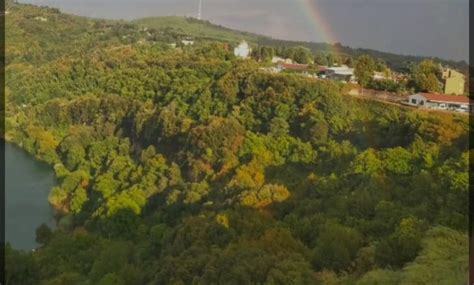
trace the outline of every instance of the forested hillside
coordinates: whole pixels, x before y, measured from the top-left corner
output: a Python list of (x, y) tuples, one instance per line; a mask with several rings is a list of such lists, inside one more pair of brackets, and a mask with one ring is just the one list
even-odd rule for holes
[[(131, 22), (144, 28), (158, 30), (177, 37), (184, 37), (189, 36), (204, 40), (211, 40), (231, 43), (236, 44), (244, 39), (255, 46), (270, 46), (278, 48), (291, 47), (304, 47), (308, 48), (314, 53), (323, 53), (328, 54), (332, 53), (336, 50), (344, 56), (357, 57), (363, 55), (370, 55), (375, 58), (379, 58), (386, 62), (389, 67), (397, 71), (406, 71), (409, 65), (419, 63), (429, 58), (420, 56), (402, 55), (392, 53), (360, 48), (353, 48), (339, 44), (334, 44), (281, 40), (269, 37), (246, 32), (239, 31), (213, 24), (207, 21), (199, 20), (193, 18), (175, 17), (148, 17), (150, 18), (139, 19)], [(460, 70), (467, 75), (468, 69), (468, 65), (464, 60), (459, 62), (438, 58), (434, 58), (435, 61)]]
[(7, 284), (359, 284), (466, 284), (468, 270), (468, 118), (460, 115), (420, 112), (346, 96), (345, 86), (331, 81), (317, 81), (290, 74), (274, 75), (260, 72), (258, 63), (236, 59), (226, 43), (207, 41), (176, 49), (166, 45), (174, 35), (121, 22), (102, 21), (64, 15), (55, 10), (7, 2), (7, 100), (6, 138), (53, 167), (61, 184), (50, 191), (49, 202), (58, 210), (58, 229), (52, 231), (44, 225), (37, 230), (37, 240), (43, 245), (34, 252), (20, 252), (7, 247)]
[(238, 43), (243, 39), (255, 43), (264, 38), (263, 36), (245, 32), (229, 29), (222, 26), (215, 25), (207, 21), (199, 20), (193, 18), (189, 18), (174, 16), (168, 16), (166, 17), (154, 17), (144, 18), (132, 21), (132, 23), (145, 28), (149, 28), (159, 30), (171, 34), (182, 36), (190, 36), (207, 39), (218, 41), (225, 41), (234, 43)]

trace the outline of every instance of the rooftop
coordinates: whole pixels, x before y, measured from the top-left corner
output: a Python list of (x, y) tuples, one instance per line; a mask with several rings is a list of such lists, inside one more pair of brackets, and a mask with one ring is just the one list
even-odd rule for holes
[(336, 67), (330, 67), (326, 69), (329, 70), (335, 73), (335, 74), (344, 75), (353, 75), (354, 69), (343, 65), (344, 66)]
[(474, 103), (469, 97), (465, 96), (446, 95), (431, 93), (418, 93), (418, 95), (420, 95), (424, 97), (429, 101), (443, 102), (456, 103), (460, 103), (465, 104)]

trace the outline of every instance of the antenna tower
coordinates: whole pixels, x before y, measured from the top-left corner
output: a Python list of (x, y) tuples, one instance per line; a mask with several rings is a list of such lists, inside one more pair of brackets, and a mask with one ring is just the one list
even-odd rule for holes
[(199, 21), (200, 20), (202, 19), (202, 0), (199, 0), (198, 15), (197, 17)]

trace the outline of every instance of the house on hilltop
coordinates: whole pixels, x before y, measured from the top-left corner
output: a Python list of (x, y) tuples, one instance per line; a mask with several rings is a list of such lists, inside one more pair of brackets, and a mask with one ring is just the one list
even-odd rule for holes
[(46, 22), (49, 20), (45, 17), (39, 16), (37, 16), (33, 19), (41, 22)]
[(194, 45), (195, 41), (194, 43), (194, 38), (190, 36), (185, 36), (181, 38), (181, 44), (185, 46), (189, 46)]
[(185, 39), (180, 42), (185, 46), (192, 45), (194, 45), (194, 41), (189, 39)]
[(472, 110), (473, 102), (466, 96), (452, 96), (439, 94), (429, 93), (419, 93), (409, 96), (408, 101), (409, 105), (422, 108), (444, 110), (462, 112), (471, 112), (472, 114), (473, 108)]
[(241, 58), (245, 59), (248, 58), (251, 53), (252, 50), (251, 49), (246, 41), (242, 41), (234, 50), (234, 55)]

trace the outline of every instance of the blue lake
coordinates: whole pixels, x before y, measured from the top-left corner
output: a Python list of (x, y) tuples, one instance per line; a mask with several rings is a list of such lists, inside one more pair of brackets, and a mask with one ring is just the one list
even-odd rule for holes
[(6, 241), (10, 243), (13, 248), (23, 250), (31, 250), (39, 246), (35, 241), (36, 234), (35, 233), (36, 229), (43, 223), (53, 228), (55, 224), (54, 211), (48, 202), (48, 194), (51, 188), (56, 185), (54, 170), (48, 165), (38, 161), (33, 157), (21, 149), (13, 145), (7, 143), (5, 147), (5, 187), (5, 225)]

